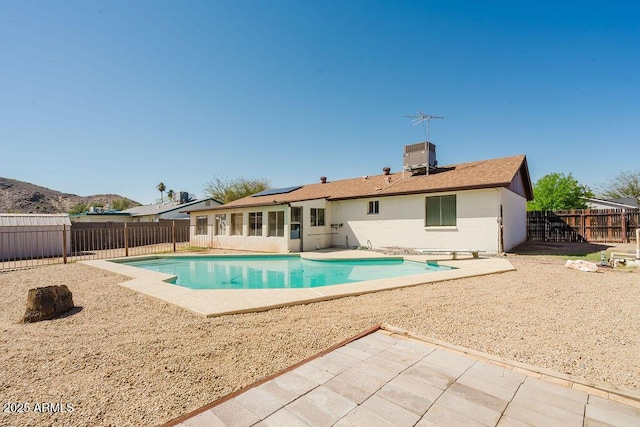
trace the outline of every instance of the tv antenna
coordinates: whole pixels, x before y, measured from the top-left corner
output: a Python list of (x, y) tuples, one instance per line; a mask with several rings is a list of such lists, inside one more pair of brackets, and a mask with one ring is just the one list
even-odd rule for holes
[[(425, 131), (427, 142), (430, 142), (430, 120), (435, 119), (444, 119), (444, 116), (439, 116), (424, 114), (421, 110), (417, 109), (418, 114), (413, 116), (405, 116), (411, 118), (414, 125), (417, 125), (422, 123), (424, 132)], [(425, 129), (425, 121), (427, 125)]]

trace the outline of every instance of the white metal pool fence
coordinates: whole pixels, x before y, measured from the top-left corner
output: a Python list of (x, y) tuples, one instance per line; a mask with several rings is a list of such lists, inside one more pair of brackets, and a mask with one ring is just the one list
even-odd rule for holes
[(0, 271), (13, 270), (51, 264), (62, 264), (84, 260), (113, 258), (190, 250), (190, 225), (181, 221), (165, 221), (161, 223), (136, 223), (74, 224), (70, 227), (65, 225), (59, 230), (0, 231)]

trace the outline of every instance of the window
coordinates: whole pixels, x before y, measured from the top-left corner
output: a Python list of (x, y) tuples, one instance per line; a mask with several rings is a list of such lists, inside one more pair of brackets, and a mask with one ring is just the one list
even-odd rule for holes
[(426, 197), (426, 216), (425, 227), (440, 226), (456, 226), (456, 195), (450, 195), (448, 196), (442, 196)]
[(241, 213), (232, 213), (231, 216), (231, 235), (239, 236), (243, 235), (243, 214)]
[(275, 236), (284, 237), (284, 211), (273, 211), (268, 213), (268, 236)]
[(369, 201), (368, 204), (368, 209), (367, 214), (379, 214), (379, 201), (375, 200), (377, 201)]
[(206, 235), (207, 233), (208, 220), (208, 216), (197, 216), (196, 219), (196, 227), (195, 234), (198, 235)]
[(302, 207), (291, 207), (291, 222), (294, 223), (299, 223), (303, 221), (301, 219), (302, 215)]
[(219, 214), (215, 216), (216, 228), (216, 234), (219, 235), (226, 235), (227, 225), (227, 215), (225, 214)]
[(310, 211), (310, 215), (311, 219), (310, 224), (312, 226), (324, 226), (325, 224), (325, 209), (321, 208), (311, 208)]
[(249, 212), (249, 236), (262, 236), (262, 212)]

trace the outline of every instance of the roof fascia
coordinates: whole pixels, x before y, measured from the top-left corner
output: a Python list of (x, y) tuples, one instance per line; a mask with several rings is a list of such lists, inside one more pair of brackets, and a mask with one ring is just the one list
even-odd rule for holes
[(290, 206), (291, 204), (298, 203), (315, 200), (329, 200), (331, 198), (322, 197), (316, 198), (298, 199), (289, 201), (285, 201), (273, 203), (258, 203), (243, 205), (237, 205), (233, 206), (223, 205), (212, 207), (191, 210), (186, 212), (190, 213), (191, 212), (212, 211), (231, 210), (237, 210), (241, 209), (258, 207), (279, 206)]
[(411, 195), (428, 194), (448, 192), (459, 191), (483, 189), (500, 188), (506, 188), (512, 183), (507, 182), (505, 183), (497, 183), (478, 185), (461, 186), (455, 187), (441, 188), (426, 190), (417, 190), (398, 192), (379, 194), (374, 194), (354, 196), (347, 197), (329, 198), (326, 200), (332, 201), (351, 200), (355, 199), (387, 197), (396, 196)]
[(533, 200), (533, 188), (530, 177), (528, 165), (527, 160), (525, 155), (519, 169), (523, 172), (520, 174), (523, 178), (526, 177), (525, 190), (527, 197), (528, 202)]
[[(609, 206), (609, 208), (616, 209), (618, 208), (623, 209), (637, 209), (636, 207), (631, 205), (608, 201), (600, 200), (594, 200), (596, 201), (591, 201), (591, 203)], [(588, 199), (586, 200), (590, 200), (592, 199)]]

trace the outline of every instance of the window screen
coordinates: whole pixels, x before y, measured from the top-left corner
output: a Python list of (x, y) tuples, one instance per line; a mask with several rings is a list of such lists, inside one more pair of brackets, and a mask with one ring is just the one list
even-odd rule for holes
[(456, 195), (450, 195), (448, 196), (435, 196), (426, 198), (426, 227), (435, 226), (456, 226)]

